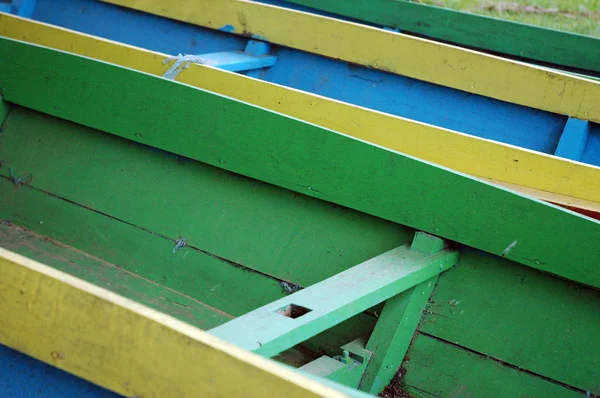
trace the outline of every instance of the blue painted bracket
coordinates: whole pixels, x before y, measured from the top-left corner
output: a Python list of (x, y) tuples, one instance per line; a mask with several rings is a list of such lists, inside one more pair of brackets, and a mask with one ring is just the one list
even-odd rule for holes
[(270, 49), (270, 45), (266, 43), (253, 40), (250, 40), (247, 45), (244, 51), (217, 52), (200, 55), (206, 65), (217, 67), (226, 70), (234, 72), (240, 72), (253, 71), (272, 66), (277, 62), (277, 56), (269, 55)]
[(0, 12), (10, 13), (22, 17), (27, 18), (31, 18), (35, 9), (36, 4), (36, 0), (16, 0), (6, 3), (0, 3)]
[(567, 120), (554, 155), (576, 161), (580, 161), (588, 141), (591, 129), (591, 123), (588, 121), (578, 119), (571, 117)]

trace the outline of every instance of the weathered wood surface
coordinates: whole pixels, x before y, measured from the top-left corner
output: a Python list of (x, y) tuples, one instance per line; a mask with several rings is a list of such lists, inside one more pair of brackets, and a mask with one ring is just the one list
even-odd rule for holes
[[(560, 276), (593, 286), (600, 286), (600, 271), (596, 262), (600, 255), (600, 223), (544, 203), (532, 200), (463, 175), (293, 119), (207, 92), (163, 79), (81, 57), (7, 39), (0, 39), (0, 80), (6, 100), (185, 156), (254, 178), (335, 203), (469, 245)], [(31, 59), (44, 57), (45, 63), (30, 63)], [(118, 97), (120, 101), (106, 101)]]
[(400, 0), (286, 0), (286, 1), (366, 22), (417, 34), (454, 44), (527, 59), (551, 63), (556, 65), (600, 72), (600, 39), (592, 37), (511, 21), (413, 2)]
[[(462, 172), (488, 179), (522, 193), (558, 204), (585, 211), (600, 219), (600, 168), (463, 134), (378, 112), (311, 94), (193, 63), (178, 76), (178, 81), (234, 98), (319, 125), (394, 150)], [(124, 45), (45, 24), (0, 13), (0, 35), (86, 56), (160, 76), (170, 66), (163, 63), (167, 55)]]
[[(410, 231), (389, 222), (253, 180), (52, 117), (14, 106), (0, 142), (0, 159), (5, 160), (0, 172), (0, 217), (68, 244), (152, 281), (206, 303), (233, 316), (239, 316), (288, 295), (283, 282), (289, 283), (288, 288), (311, 285), (411, 239)], [(376, 318), (364, 315), (350, 320), (310, 341), (311, 348), (338, 354), (339, 346), (370, 332)], [(16, 186), (10, 178), (11, 167), (17, 176), (33, 176), (32, 181)], [(183, 238), (187, 245), (173, 252), (176, 242)]]
[(214, 29), (227, 27), (227, 31), (235, 34), (256, 35), (263, 40), (394, 73), (501, 100), (600, 123), (600, 86), (598, 82), (551, 70), (440, 43), (335, 19), (245, 0), (179, 0), (175, 4), (170, 0), (103, 0), (106, 2)]
[(0, 248), (0, 302), (9, 303), (0, 313), (0, 342), (106, 388), (127, 396), (162, 397), (176, 395), (189, 396), (200, 395), (297, 397), (320, 396), (341, 397), (345, 395), (258, 356), (239, 349), (181, 321), (71, 276)]
[(596, 331), (600, 329), (600, 292), (548, 276), (498, 258), (463, 249), (459, 265), (440, 276), (439, 282), (421, 326), (421, 331), (528, 371), (595, 394), (600, 393), (600, 336)]
[(408, 354), (410, 359), (403, 364), (405, 375), (402, 381), (411, 396), (426, 398), (437, 397), (483, 397), (492, 395), (499, 398), (512, 398), (518, 396), (560, 397), (571, 398), (584, 397), (585, 393), (567, 388), (551, 381), (498, 362), (479, 354), (468, 351), (425, 335), (418, 335)]

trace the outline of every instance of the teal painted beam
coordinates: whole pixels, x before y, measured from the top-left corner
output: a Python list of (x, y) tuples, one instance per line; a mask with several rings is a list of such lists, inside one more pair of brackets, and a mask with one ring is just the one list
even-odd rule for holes
[(393, 28), (462, 46), (536, 61), (585, 70), (600, 72), (600, 39), (592, 37), (510, 21), (407, 1), (395, 0), (286, 0), (289, 2), (320, 10), (372, 24)]
[(377, 395), (389, 384), (400, 367), (421, 319), (424, 310), (437, 282), (438, 275), (412, 289), (390, 299), (386, 303), (367, 344), (366, 349), (374, 354), (367, 367), (359, 388), (364, 391)]
[[(465, 175), (325, 129), (244, 103), (172, 81), (78, 56), (3, 38), (0, 42), (0, 83), (6, 100), (27, 107), (203, 162), (221, 168), (402, 224), (477, 248), (525, 265), (591, 286), (600, 287), (600, 268), (597, 263), (600, 253), (600, 223), (566, 210), (525, 197)], [(44, 59), (37, 63), (31, 59)]]
[[(458, 259), (458, 251), (444, 250), (434, 254), (427, 255), (411, 249), (410, 245), (403, 245), (351, 268), (330, 278), (281, 299), (275, 301), (209, 331), (213, 335), (228, 341), (247, 350), (271, 357), (304, 341), (436, 275), (452, 267)], [(424, 238), (426, 234), (416, 233), (414, 243)]]

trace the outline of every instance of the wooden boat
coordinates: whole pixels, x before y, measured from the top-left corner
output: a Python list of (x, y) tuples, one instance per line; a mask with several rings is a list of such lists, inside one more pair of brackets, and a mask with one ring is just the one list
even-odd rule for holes
[[(379, 393), (397, 373), (388, 393), (428, 396), (582, 396), (600, 393), (599, 294), (600, 222), (451, 170), (334, 131), (187, 84), (64, 51), (5, 37), (0, 38), (0, 84), (4, 101), (0, 156), (0, 338), (3, 369), (0, 388), (7, 395), (46, 396), (36, 385), (64, 395), (185, 396), (360, 396)], [(74, 379), (30, 364), (17, 351), (78, 377)], [(82, 384), (84, 379), (105, 390)]]
[(549, 65), (595, 75), (600, 72), (600, 39), (593, 37), (465, 12), (457, 11), (421, 3), (402, 0), (329, 0), (325, 1), (313, 0), (285, 0), (289, 3), (302, 6), (305, 11), (318, 11), (376, 26), (394, 29), (432, 39), (491, 53), (537, 63), (543, 65)]
[[(179, 81), (235, 98), (322, 126), (508, 187), (596, 218), (600, 217), (600, 141), (598, 132), (600, 85), (595, 81), (378, 29), (265, 4), (243, 1), (213, 2), (206, 0), (191, 7), (184, 0), (181, 7), (160, 7), (161, 2), (115, 1), (111, 2), (171, 18), (167, 19), (95, 1), (63, 0), (59, 2), (40, 0), (32, 17), (39, 21), (140, 47), (134, 48), (72, 33), (58, 28), (5, 16), (0, 25), (2, 35), (77, 53), (162, 76), (176, 61), (164, 62), (172, 54), (197, 54), (208, 66), (218, 66), (221, 70), (194, 64), (177, 76)], [(315, 31), (310, 35), (298, 35), (296, 31)], [(357, 40), (340, 41), (340, 37), (351, 37)], [(173, 21), (182, 20), (200, 27)], [(247, 39), (252, 35), (264, 40)]]

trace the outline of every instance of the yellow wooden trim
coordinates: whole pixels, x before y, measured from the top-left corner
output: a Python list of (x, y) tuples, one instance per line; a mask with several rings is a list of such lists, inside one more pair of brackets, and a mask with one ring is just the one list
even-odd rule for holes
[(418, 79), (501, 100), (600, 123), (600, 83), (579, 77), (444, 44), (354, 23), (245, 0), (101, 0), (107, 2), (206, 27), (217, 29), (227, 25), (235, 27), (233, 33), (259, 35), (270, 42)]
[[(577, 199), (600, 203), (600, 168), (459, 133), (345, 103), (202, 65), (192, 65), (178, 76), (178, 81), (215, 92), (313, 123), (385, 147), (468, 174)], [(168, 67), (162, 63), (166, 55), (137, 48), (78, 33), (61, 28), (0, 13), (0, 35), (86, 56), (156, 75), (162, 75)]]
[(271, 361), (236, 347), (187, 324), (106, 290), (1, 248), (0, 250), (0, 343), (11, 347), (123, 395), (145, 397), (248, 397), (344, 397), (345, 395)]

